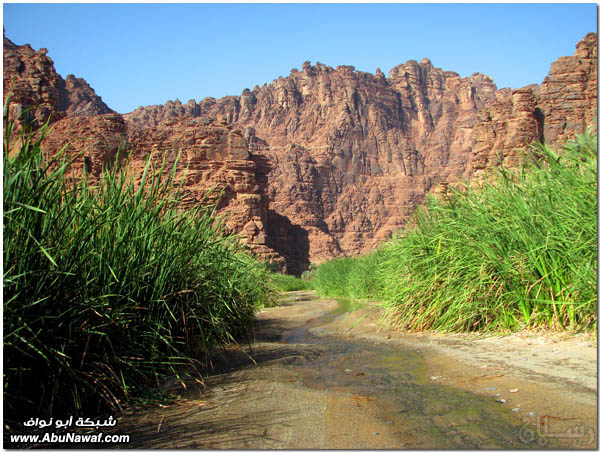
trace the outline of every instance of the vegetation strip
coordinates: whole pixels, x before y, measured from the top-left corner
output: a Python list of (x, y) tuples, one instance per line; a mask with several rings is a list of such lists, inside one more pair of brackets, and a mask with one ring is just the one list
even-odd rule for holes
[(196, 374), (205, 368), (207, 350), (246, 336), (257, 308), (271, 301), (274, 293), (266, 266), (245, 253), (235, 238), (223, 235), (223, 227), (212, 206), (207, 203), (187, 212), (178, 208), (183, 196), (174, 179), (175, 168), (153, 167), (149, 157), (140, 182), (127, 175), (125, 162), (105, 170), (96, 184), (84, 173), (76, 179), (73, 165), (64, 152), (47, 160), (40, 145), (48, 129), (47, 124), (35, 133), (22, 130), (16, 141), (12, 135), (13, 124), (6, 119), (4, 150), (4, 381), (5, 419), (10, 422), (35, 416), (83, 413), (87, 415), (118, 407), (139, 397), (162, 397), (155, 391), (165, 377), (182, 378), (186, 372)]
[(500, 166), (482, 186), (450, 190), (443, 199), (432, 198), (414, 213), (412, 225), (370, 254), (364, 257), (335, 259), (318, 267), (314, 282), (319, 295), (355, 299), (378, 299), (383, 301), (388, 319), (397, 326), (413, 330), (466, 331), (496, 331), (538, 327), (572, 331), (595, 330), (597, 323), (597, 137), (589, 131), (566, 144), (559, 154), (539, 143), (523, 154), (522, 165), (514, 170)]

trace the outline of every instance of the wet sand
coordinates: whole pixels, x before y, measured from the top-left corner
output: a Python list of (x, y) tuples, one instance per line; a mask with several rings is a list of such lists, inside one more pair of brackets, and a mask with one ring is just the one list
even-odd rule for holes
[(250, 347), (230, 347), (214, 358), (219, 371), (205, 380), (206, 387), (189, 384), (178, 402), (168, 407), (132, 409), (119, 419), (118, 431), (132, 435), (129, 447), (143, 448), (228, 449), (446, 449), (458, 448), (479, 449), (593, 449), (597, 448), (596, 351), (595, 337), (539, 334), (517, 334), (503, 337), (403, 333), (390, 330), (380, 323), (380, 309), (372, 304), (351, 312), (331, 300), (315, 299), (311, 292), (288, 293), (290, 302), (281, 307), (265, 309), (258, 314), (256, 342)]

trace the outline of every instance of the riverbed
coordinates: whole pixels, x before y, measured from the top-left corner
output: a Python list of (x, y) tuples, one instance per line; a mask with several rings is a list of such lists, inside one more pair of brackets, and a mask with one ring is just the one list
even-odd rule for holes
[(381, 322), (381, 310), (375, 303), (356, 306), (319, 298), (312, 292), (288, 293), (282, 306), (258, 312), (256, 333), (252, 344), (228, 347), (213, 357), (215, 370), (202, 384), (173, 385), (180, 395), (178, 402), (165, 406), (131, 409), (119, 419), (118, 430), (131, 436), (130, 443), (119, 447), (174, 449), (564, 449), (597, 449), (597, 357), (595, 337), (530, 332), (505, 336), (459, 335), (396, 332)]

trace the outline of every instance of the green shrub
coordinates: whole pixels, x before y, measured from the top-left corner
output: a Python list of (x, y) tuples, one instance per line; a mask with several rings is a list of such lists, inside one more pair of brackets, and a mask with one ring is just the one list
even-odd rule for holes
[(207, 350), (245, 335), (252, 323), (256, 306), (268, 303), (267, 268), (244, 253), (234, 238), (222, 235), (222, 226), (211, 205), (199, 205), (192, 212), (178, 209), (181, 197), (174, 180), (175, 168), (154, 168), (149, 158), (139, 187), (117, 165), (103, 173), (99, 183), (94, 185), (84, 176), (78, 182), (65, 177), (72, 163), (60, 155), (49, 161), (44, 158), (40, 145), (46, 126), (35, 135), (23, 131), (17, 152), (8, 154), (12, 124), (6, 121), (4, 164), (4, 374), (5, 419), (15, 420), (16, 416), (91, 413), (109, 408), (114, 409), (156, 385), (164, 378), (188, 371), (200, 371)]

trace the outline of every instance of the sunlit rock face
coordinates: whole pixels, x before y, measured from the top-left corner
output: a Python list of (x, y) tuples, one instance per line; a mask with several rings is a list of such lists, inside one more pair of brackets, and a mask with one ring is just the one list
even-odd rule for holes
[(128, 167), (135, 180), (140, 181), (148, 158), (152, 159), (155, 168), (161, 168), (164, 162), (165, 176), (177, 161), (175, 178), (180, 188), (179, 195), (183, 197), (181, 207), (191, 209), (199, 204), (216, 203), (220, 212), (225, 218), (226, 231), (236, 232), (249, 249), (266, 261), (272, 262), (278, 269), (288, 271), (294, 268), (294, 263), (288, 263), (267, 241), (268, 230), (266, 226), (268, 218), (269, 204), (266, 194), (269, 164), (262, 156), (250, 154), (248, 144), (240, 131), (223, 124), (199, 124), (197, 119), (181, 119), (164, 121), (158, 126), (141, 130), (128, 130), (122, 115), (109, 114), (89, 117), (68, 117), (55, 122), (43, 142), (43, 147), (50, 155), (66, 148), (67, 155), (73, 156), (80, 154), (80, 160), (74, 164), (75, 175), (81, 175), (84, 167), (90, 177), (98, 178), (104, 167), (113, 165), (121, 150), (129, 150), (125, 156), (121, 151), (120, 157), (129, 159)]
[(37, 104), (36, 119), (39, 123), (50, 115), (56, 126), (50, 141), (55, 150), (63, 137), (76, 150), (85, 144), (75, 136), (86, 135), (87, 162), (95, 171), (105, 160), (110, 159), (119, 143), (130, 149), (139, 165), (152, 150), (166, 154), (171, 161), (178, 150), (189, 169), (184, 184), (190, 206), (202, 199), (208, 188), (214, 185), (224, 192), (219, 208), (229, 214), (227, 222), (231, 230), (238, 232), (253, 250), (278, 266), (299, 275), (312, 262), (320, 262), (335, 256), (364, 254), (404, 225), (415, 206), (423, 202), (428, 193), (437, 192), (462, 179), (485, 179), (488, 169), (502, 161), (512, 165), (518, 162), (518, 150), (537, 140), (557, 146), (592, 123), (597, 115), (597, 35), (592, 33), (577, 44), (575, 55), (558, 59), (541, 85), (498, 90), (490, 77), (477, 73), (467, 78), (435, 67), (428, 59), (407, 62), (391, 69), (387, 77), (378, 69), (375, 75), (358, 71), (352, 66), (333, 67), (307, 62), (287, 76), (235, 96), (182, 103), (178, 100), (161, 105), (141, 107), (125, 115), (115, 115), (83, 80), (70, 76), (65, 80), (55, 73), (53, 65), (43, 50), (36, 52), (27, 46), (16, 46), (5, 39), (4, 92), (14, 95), (11, 108), (18, 110)]
[(591, 32), (577, 44), (574, 56), (561, 57), (551, 65), (550, 72), (541, 85), (533, 85), (512, 91), (509, 95), (499, 98), (482, 111), (473, 132), (473, 150), (471, 160), (471, 168), (476, 178), (484, 176), (486, 169), (502, 160), (510, 164), (518, 162), (518, 150), (535, 141), (543, 142), (556, 149), (563, 143), (597, 122), (597, 35)]
[(437, 68), (426, 58), (418, 62), (412, 60), (393, 68), (387, 77), (379, 70), (374, 75), (357, 71), (351, 66), (329, 67), (323, 64), (306, 62), (302, 68), (261, 87), (243, 91), (241, 95), (184, 104), (177, 101), (138, 109), (124, 116), (127, 123), (139, 127), (146, 127), (174, 117), (197, 117), (208, 121), (219, 120), (251, 132), (250, 148), (267, 158), (272, 167), (268, 188), (271, 209), (308, 233), (310, 260), (319, 262), (340, 254), (355, 255), (368, 251), (405, 224), (407, 217), (417, 204), (422, 203), (427, 193), (463, 178), (484, 178), (487, 170), (501, 161), (511, 164), (518, 162), (518, 150), (535, 141), (543, 141), (556, 146), (591, 124), (596, 115), (597, 85), (597, 35), (589, 34), (579, 43), (574, 56), (561, 58), (552, 65), (549, 75), (543, 83), (513, 90), (497, 89), (491, 78), (479, 73), (466, 77)]
[(3, 41), (3, 62), (4, 66), (3, 91), (3, 104), (10, 94), (10, 116), (16, 120), (20, 118), (26, 110), (30, 110), (29, 116), (34, 125), (39, 127), (47, 121), (53, 122), (68, 116), (92, 116), (110, 113), (114, 113), (84, 80), (70, 75), (64, 80), (60, 75), (56, 73), (52, 59), (47, 56), (47, 49), (33, 50), (29, 45), (17, 46), (4, 36)]

